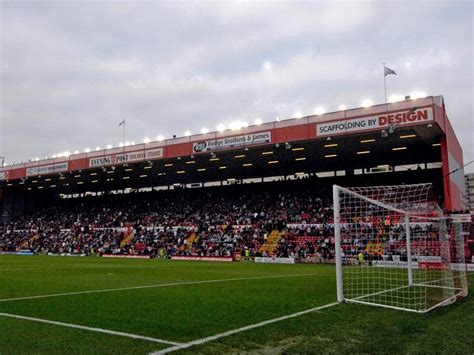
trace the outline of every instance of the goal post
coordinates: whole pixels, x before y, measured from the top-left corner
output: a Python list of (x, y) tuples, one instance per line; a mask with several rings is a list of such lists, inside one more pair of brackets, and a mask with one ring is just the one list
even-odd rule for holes
[(344, 188), (337, 185), (333, 186), (334, 229), (335, 243), (337, 294), (338, 302), (358, 303), (422, 313), (442, 305), (446, 305), (467, 294), (466, 266), (464, 262), (464, 245), (460, 225), (453, 222), (450, 217), (445, 217), (437, 204), (428, 201), (432, 184), (415, 184), (411, 185)]

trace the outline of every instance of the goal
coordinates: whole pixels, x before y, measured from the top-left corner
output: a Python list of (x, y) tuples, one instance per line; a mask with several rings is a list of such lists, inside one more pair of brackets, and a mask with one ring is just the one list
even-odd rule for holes
[(459, 298), (467, 295), (466, 265), (464, 259), (464, 240), (462, 222), (444, 215), (437, 204), (429, 201), (432, 184), (416, 184), (414, 185), (362, 187), (346, 188), (334, 185), (333, 190), (337, 285), (337, 297), (339, 302), (357, 303), (422, 313), (427, 312), (437, 307), (450, 304)]

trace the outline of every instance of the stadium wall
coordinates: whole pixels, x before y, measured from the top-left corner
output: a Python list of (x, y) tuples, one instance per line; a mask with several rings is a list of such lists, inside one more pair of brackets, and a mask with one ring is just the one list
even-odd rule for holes
[(463, 151), (452, 126), (447, 116), (444, 101), (439, 105), (435, 106), (435, 114), (436, 120), (445, 134), (441, 139), (442, 164), (444, 191), (445, 208), (449, 210), (461, 210), (466, 209), (465, 203), (463, 197), (465, 194), (464, 169), (461, 167), (464, 165), (463, 156)]

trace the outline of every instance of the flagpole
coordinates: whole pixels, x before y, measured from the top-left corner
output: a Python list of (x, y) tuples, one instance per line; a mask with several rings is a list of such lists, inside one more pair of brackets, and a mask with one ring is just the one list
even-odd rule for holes
[(384, 83), (384, 95), (385, 101), (383, 102), (387, 103), (387, 98), (386, 83), (385, 66), (385, 62), (383, 62), (383, 67)]
[(122, 138), (122, 142), (125, 147), (125, 128), (126, 122), (124, 118), (123, 123), (123, 127)]

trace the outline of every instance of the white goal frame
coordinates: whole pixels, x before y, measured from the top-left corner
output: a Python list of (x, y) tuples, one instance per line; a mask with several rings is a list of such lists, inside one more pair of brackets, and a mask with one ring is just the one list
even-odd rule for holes
[[(403, 205), (382, 200), (375, 200), (357, 192), (359, 188), (350, 189), (334, 185), (333, 192), (335, 254), (337, 293), (337, 301), (341, 302), (362, 304), (420, 313), (426, 313), (440, 306), (451, 304), (459, 298), (467, 296), (466, 263), (465, 265), (462, 233), (454, 235), (452, 233), (460, 230), (459, 225), (448, 217), (439, 216), (435, 217), (425, 216), (420, 217), (416, 212), (416, 208), (411, 207), (423, 202), (422, 192), (418, 195), (418, 199), (405, 209)], [(352, 297), (347, 295), (344, 288), (344, 270), (357, 267), (346, 264), (348, 263), (343, 254), (341, 231), (341, 210), (340, 197), (341, 193), (373, 205), (390, 212), (399, 214), (400, 218), (399, 223), (400, 228), (403, 228), (404, 240), (406, 244), (406, 284), (387, 289), (377, 290), (373, 292)], [(414, 280), (414, 268), (412, 262), (416, 255), (412, 255), (412, 235), (410, 223), (417, 220), (430, 221), (440, 227), (439, 233), (443, 234), (443, 238), (456, 238), (456, 245), (450, 249), (448, 241), (447, 252), (448, 257), (442, 266), (442, 277), (434, 281), (428, 278), (418, 277)], [(404, 298), (405, 304), (372, 301), (385, 294), (390, 293), (408, 292), (403, 297), (410, 297), (410, 288), (417, 288), (423, 291), (416, 291), (417, 296), (427, 298), (431, 300), (436, 299), (435, 303), (426, 301), (416, 305)], [(454, 265), (449, 257), (453, 252), (458, 254), (454, 258)], [(430, 292), (436, 292), (436, 297), (428, 297)], [(415, 188), (420, 185), (399, 186), (401, 188), (413, 186)], [(398, 188), (393, 186), (388, 186), (388, 190)], [(369, 278), (369, 282), (376, 282), (376, 279)], [(404, 267), (395, 271), (399, 274)], [(378, 186), (374, 189), (383, 189), (383, 186)], [(362, 272), (371, 273), (361, 268)], [(366, 268), (373, 268), (376, 266), (366, 266)], [(450, 226), (448, 231), (446, 224)], [(416, 270), (418, 274), (422, 271)], [(428, 191), (427, 187), (424, 192)]]

